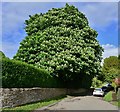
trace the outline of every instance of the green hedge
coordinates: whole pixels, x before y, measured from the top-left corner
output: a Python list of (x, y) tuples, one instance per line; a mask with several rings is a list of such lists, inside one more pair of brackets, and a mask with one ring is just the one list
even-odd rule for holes
[(14, 60), (6, 59), (2, 59), (1, 61), (0, 59), (0, 64), (2, 61), (2, 87), (6, 88), (21, 87), (61, 87), (61, 85), (58, 79), (52, 77), (47, 71), (40, 69), (34, 67), (34, 66), (26, 64), (26, 63)]

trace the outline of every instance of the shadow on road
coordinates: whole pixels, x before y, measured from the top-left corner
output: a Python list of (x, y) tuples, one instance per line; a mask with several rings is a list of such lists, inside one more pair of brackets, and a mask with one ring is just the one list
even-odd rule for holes
[(92, 96), (93, 94), (94, 88), (91, 88), (85, 92), (79, 93), (68, 94), (68, 95), (77, 97), (78, 95), (78, 97), (81, 96)]

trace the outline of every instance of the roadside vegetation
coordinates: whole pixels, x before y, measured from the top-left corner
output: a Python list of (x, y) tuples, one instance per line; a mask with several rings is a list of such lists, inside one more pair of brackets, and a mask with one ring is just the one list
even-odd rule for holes
[(24, 87), (22, 88), (41, 87), (52, 88), (57, 87), (61, 87), (59, 86), (63, 84), (60, 84), (60, 83), (56, 78), (51, 76), (47, 71), (43, 69), (39, 69), (31, 65), (24, 62), (23, 62), (16, 60), (12, 60), (5, 58), (3, 58), (2, 61), (0, 60), (0, 64), (2, 62), (2, 87), (5, 88), (17, 88)]
[[(117, 98), (118, 93), (115, 97), (115, 93), (112, 91), (111, 91), (109, 92), (104, 96), (103, 100), (107, 101), (108, 102), (112, 103), (112, 104), (117, 106), (120, 107), (120, 100), (116, 99), (113, 98), (116, 97)], [(113, 96), (113, 94), (114, 94), (114, 95)]]
[(112, 104), (117, 106), (120, 107), (120, 101), (115, 101), (117, 102), (113, 102)]
[(112, 100), (112, 91), (109, 92), (105, 95), (103, 99), (106, 101), (111, 102)]

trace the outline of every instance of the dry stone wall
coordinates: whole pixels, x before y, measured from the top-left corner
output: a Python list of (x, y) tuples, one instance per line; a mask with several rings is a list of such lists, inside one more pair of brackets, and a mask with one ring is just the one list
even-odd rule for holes
[(29, 103), (34, 102), (35, 102), (51, 98), (63, 95), (75, 93), (75, 94), (78, 93), (76, 94), (81, 93), (83, 93), (87, 90), (83, 89), (73, 89), (57, 88), (1, 88), (2, 94), (1, 98), (0, 96), (2, 106), (3, 108), (8, 107), (13, 107)]

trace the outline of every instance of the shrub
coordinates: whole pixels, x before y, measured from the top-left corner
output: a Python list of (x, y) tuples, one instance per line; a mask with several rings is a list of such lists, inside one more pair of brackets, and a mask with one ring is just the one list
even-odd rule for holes
[(34, 67), (34, 66), (26, 64), (26, 63), (14, 60), (4, 59), (2, 61), (2, 86), (6, 88), (19, 87), (60, 87), (60, 83), (59, 80), (58, 80), (50, 75), (47, 71), (40, 69)]
[(99, 87), (102, 85), (102, 81), (98, 80), (97, 77), (94, 77), (92, 81), (92, 87), (96, 87), (94, 88)]

